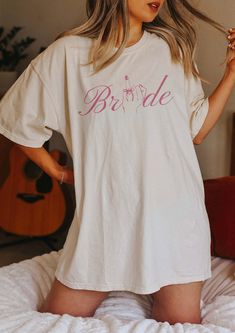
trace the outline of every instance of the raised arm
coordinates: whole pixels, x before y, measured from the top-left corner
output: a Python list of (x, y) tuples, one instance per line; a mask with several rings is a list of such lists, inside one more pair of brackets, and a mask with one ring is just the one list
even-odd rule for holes
[(231, 52), (230, 50), (230, 55), (228, 60), (226, 68), (225, 73), (219, 84), (209, 98), (208, 97), (209, 103), (209, 108), (208, 113), (202, 126), (200, 130), (195, 137), (193, 141), (194, 144), (200, 144), (214, 126), (223, 112), (227, 101), (233, 90), (235, 83), (235, 28), (230, 30), (230, 39), (229, 37)]

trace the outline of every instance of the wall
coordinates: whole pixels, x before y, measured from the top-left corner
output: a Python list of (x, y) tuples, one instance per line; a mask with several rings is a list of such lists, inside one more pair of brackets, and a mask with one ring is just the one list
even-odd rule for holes
[[(235, 112), (235, 89), (229, 100), (221, 117), (213, 129), (201, 145), (196, 146), (196, 150), (201, 168), (202, 172), (204, 178), (209, 178), (218, 177), (230, 174), (231, 137), (232, 121), (232, 112)], [(203, 85), (206, 94), (209, 95), (217, 85), (221, 78), (222, 78), (225, 66), (220, 64), (224, 61), (227, 45), (227, 41), (224, 35), (204, 23), (200, 23), (199, 27), (198, 64), (202, 74), (205, 78), (211, 82), (209, 85), (205, 84)], [(217, 0), (210, 1), (206, 0), (199, 0), (199, 7), (208, 15), (223, 25), (227, 29), (235, 26), (235, 0), (227, 0), (224, 2)]]
[[(13, 0), (0, 0), (0, 15), (1, 25), (8, 27), (15, 25), (26, 26), (20, 35), (24, 36), (29, 35), (38, 39), (29, 49), (30, 57), (18, 67), (21, 72), (30, 59), (36, 56), (41, 46), (46, 46), (53, 41), (58, 33), (81, 24), (86, 19), (85, 12), (85, 0), (59, 0), (55, 1), (37, 0), (23, 0), (19, 1)], [(230, 154), (231, 146), (231, 119), (232, 111), (235, 111), (235, 95), (233, 94), (228, 103), (224, 112), (219, 121), (201, 145), (195, 147), (201, 168), (202, 174), (204, 179), (229, 175)], [(198, 64), (202, 75), (212, 83), (204, 86), (206, 94), (210, 94), (223, 75), (224, 66), (220, 65), (223, 61), (227, 44), (226, 40), (223, 35), (207, 25), (201, 22), (198, 26), (199, 34), (198, 57)], [(198, 0), (199, 8), (212, 17), (223, 24), (228, 28), (234, 25), (235, 0), (226, 0), (226, 6), (224, 2), (217, 0), (210, 1), (206, 0)], [(60, 136), (54, 135), (52, 141), (51, 147), (63, 147), (63, 141)]]
[[(78, 0), (55, 0), (48, 1), (44, 0), (19, 0), (21, 1), (13, 0), (0, 0), (0, 17), (1, 21), (0, 25), (10, 27), (14, 25), (18, 26), (22, 26), (25, 28), (20, 32), (19, 36), (24, 36), (29, 35), (37, 39), (30, 47), (29, 52), (31, 58), (36, 56), (41, 46), (46, 46), (54, 40), (58, 33), (76, 26), (80, 24), (85, 18), (85, 5), (84, 1)], [(20, 70), (25, 67), (26, 62), (23, 62), (19, 69)]]

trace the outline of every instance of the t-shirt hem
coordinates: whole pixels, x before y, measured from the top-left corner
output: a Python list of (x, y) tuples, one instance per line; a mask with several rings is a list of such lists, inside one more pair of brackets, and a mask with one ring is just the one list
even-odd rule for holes
[(25, 146), (31, 147), (34, 148), (38, 148), (42, 147), (45, 142), (47, 139), (44, 141), (40, 141), (42, 142), (37, 141), (27, 140), (20, 138), (14, 135), (6, 129), (0, 125), (0, 134), (1, 134), (7, 138), (15, 143)]
[(172, 278), (168, 279), (163, 282), (156, 283), (150, 287), (147, 288), (143, 287), (129, 286), (122, 284), (114, 284), (110, 285), (104, 284), (95, 284), (97, 285), (86, 283), (72, 282), (68, 280), (63, 278), (60, 274), (56, 272), (55, 276), (57, 280), (58, 280), (63, 284), (70, 288), (75, 289), (81, 289), (99, 291), (127, 291), (132, 292), (138, 294), (150, 294), (155, 292), (159, 290), (163, 287), (168, 285), (188, 283), (200, 281), (204, 281), (212, 276), (211, 270), (206, 273), (198, 275), (190, 275)]

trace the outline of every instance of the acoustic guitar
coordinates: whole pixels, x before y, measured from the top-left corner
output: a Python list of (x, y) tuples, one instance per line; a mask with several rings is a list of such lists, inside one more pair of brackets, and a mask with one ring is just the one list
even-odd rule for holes
[[(53, 179), (46, 174), (19, 149), (16, 144), (12, 146), (9, 156), (9, 161), (10, 169), (9, 174), (0, 189), (0, 225), (5, 231), (19, 235), (30, 236), (44, 236), (53, 233), (63, 224), (66, 213), (66, 207), (64, 195), (60, 185), (57, 180)], [(55, 150), (49, 154), (61, 164), (60, 162), (62, 152)]]
[(0, 133), (0, 187), (2, 186), (9, 174), (9, 157), (10, 151), (14, 143), (2, 135)]

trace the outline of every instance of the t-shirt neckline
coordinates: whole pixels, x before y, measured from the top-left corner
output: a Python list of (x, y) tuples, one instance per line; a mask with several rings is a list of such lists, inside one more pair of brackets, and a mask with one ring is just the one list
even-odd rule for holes
[[(128, 47), (125, 47), (122, 53), (123, 54), (131, 53), (132, 52), (136, 51), (140, 48), (144, 46), (149, 37), (150, 33), (144, 29), (143, 34), (139, 40), (134, 44)], [(115, 47), (114, 50), (116, 51), (119, 49)]]

